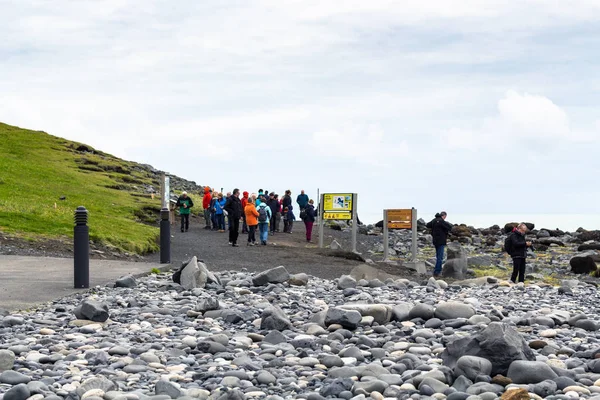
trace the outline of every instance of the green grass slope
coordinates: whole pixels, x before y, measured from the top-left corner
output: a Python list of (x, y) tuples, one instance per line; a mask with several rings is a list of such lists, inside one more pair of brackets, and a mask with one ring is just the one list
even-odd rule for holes
[(0, 232), (29, 239), (46, 238), (69, 240), (73, 235), (74, 210), (79, 206), (84, 205), (89, 212), (90, 239), (97, 243), (115, 247), (120, 250), (141, 254), (158, 250), (158, 230), (156, 221), (161, 204), (158, 195), (153, 200), (146, 190), (150, 185), (158, 191), (160, 177), (152, 167), (122, 160), (82, 144), (70, 141), (41, 132), (27, 130), (0, 123)]

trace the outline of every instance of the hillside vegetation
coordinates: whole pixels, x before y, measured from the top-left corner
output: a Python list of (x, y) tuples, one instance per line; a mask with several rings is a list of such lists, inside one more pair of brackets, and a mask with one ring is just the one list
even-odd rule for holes
[[(90, 241), (121, 250), (141, 254), (158, 250), (158, 216), (161, 204), (158, 194), (153, 200), (150, 193), (159, 190), (161, 173), (148, 165), (125, 161), (82, 144), (56, 137), (43, 132), (27, 130), (0, 123), (0, 232), (11, 235), (33, 240), (45, 238), (72, 240), (74, 222), (74, 210), (83, 204), (89, 212)], [(171, 189), (194, 191), (198, 189), (195, 183), (171, 177)]]

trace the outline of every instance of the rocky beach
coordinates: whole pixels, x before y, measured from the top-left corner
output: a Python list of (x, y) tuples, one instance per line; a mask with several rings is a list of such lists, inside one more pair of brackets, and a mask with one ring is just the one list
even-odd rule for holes
[[(347, 261), (326, 254), (345, 249), (350, 239), (349, 226), (336, 224), (325, 231), (329, 249), (324, 252), (301, 243), (302, 232), (287, 236), (276, 235), (267, 249), (231, 249), (218, 234), (192, 229), (203, 238), (206, 260), (188, 259), (174, 283), (172, 272), (140, 278), (124, 277), (109, 285), (55, 301), (28, 312), (2, 312), (0, 319), (0, 394), (2, 400), (230, 399), (406, 399), (557, 399), (600, 398), (600, 353), (597, 281), (594, 275), (597, 257), (598, 232), (581, 230), (571, 233), (530, 228), (536, 251), (530, 255), (527, 283), (514, 285), (506, 281), (510, 268), (501, 243), (512, 225), (481, 230), (459, 225), (454, 227), (443, 279), (435, 280), (400, 266), (410, 247), (409, 231), (393, 231), (390, 236), (390, 263), (381, 263), (382, 237), (377, 226), (360, 226), (359, 249), (367, 262)], [(430, 238), (422, 220), (419, 224), (419, 258), (431, 262)], [(190, 252), (196, 236), (174, 236), (175, 258), (182, 258)], [(263, 267), (278, 260), (290, 266)], [(268, 259), (260, 268), (256, 263)]]
[(98, 287), (90, 292), (60, 299), (33, 312), (3, 315), (1, 319), (0, 384), (3, 400), (82, 399), (251, 399), (334, 398), (347, 399), (422, 398), (445, 399), (544, 398), (555, 399), (600, 398), (598, 293), (595, 286), (578, 280), (565, 281), (559, 288), (544, 284), (512, 285), (490, 277), (480, 284), (452, 284), (431, 278), (420, 282), (405, 279), (357, 280), (348, 274), (330, 281), (303, 274), (290, 274), (284, 266), (257, 273), (244, 271), (212, 273), (208, 266), (194, 258), (183, 268), (179, 283), (173, 282), (171, 274), (153, 275), (136, 280), (129, 276), (118, 280), (113, 287)]

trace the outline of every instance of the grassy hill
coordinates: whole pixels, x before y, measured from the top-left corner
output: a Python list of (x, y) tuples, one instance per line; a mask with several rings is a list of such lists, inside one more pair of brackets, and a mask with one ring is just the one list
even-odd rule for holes
[[(27, 130), (0, 123), (0, 232), (10, 235), (33, 240), (40, 238), (72, 240), (74, 211), (81, 204), (89, 210), (90, 239), (96, 243), (126, 251), (141, 254), (158, 250), (158, 216), (161, 204), (158, 194), (153, 200), (150, 193), (154, 190), (159, 193), (161, 172), (148, 165), (125, 161), (82, 144), (56, 137), (43, 132)], [(196, 184), (176, 177), (171, 177), (171, 189), (194, 191), (199, 189)]]

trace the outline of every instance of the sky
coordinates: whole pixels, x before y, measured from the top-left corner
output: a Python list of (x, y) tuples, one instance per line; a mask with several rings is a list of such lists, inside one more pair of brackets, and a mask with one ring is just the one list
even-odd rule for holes
[(358, 192), (358, 215), (379, 215), (384, 208), (417, 208), (430, 214), (445, 209), (450, 216), (476, 214), (568, 214), (591, 215), (599, 213), (600, 61), (600, 1), (594, 0), (432, 0), (428, 1), (354, 0), (205, 0), (201, 1), (111, 0), (0, 0), (0, 121), (78, 141), (123, 158), (148, 164), (203, 185), (256, 191), (260, 188), (278, 191), (305, 189), (312, 198), (319, 192)]

